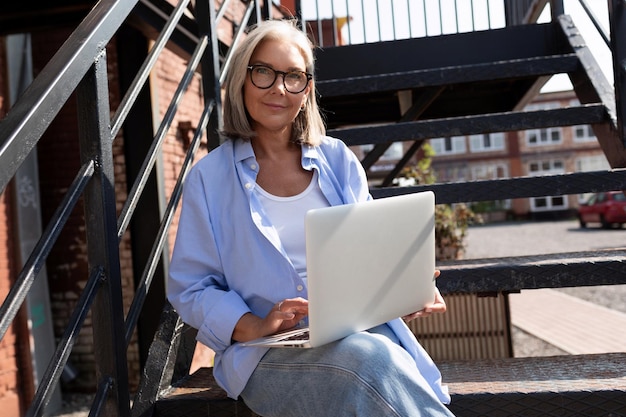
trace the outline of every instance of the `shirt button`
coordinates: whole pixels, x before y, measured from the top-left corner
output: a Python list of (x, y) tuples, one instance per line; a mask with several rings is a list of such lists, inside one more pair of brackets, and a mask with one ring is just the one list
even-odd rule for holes
[(251, 164), (250, 167), (252, 170), (256, 171), (257, 169), (257, 165), (255, 164)]
[(299, 285), (295, 288), (297, 288), (297, 291), (302, 291), (304, 287), (301, 285)]
[(247, 189), (251, 189), (252, 188), (252, 184), (248, 182), (248, 183), (245, 184), (245, 188)]

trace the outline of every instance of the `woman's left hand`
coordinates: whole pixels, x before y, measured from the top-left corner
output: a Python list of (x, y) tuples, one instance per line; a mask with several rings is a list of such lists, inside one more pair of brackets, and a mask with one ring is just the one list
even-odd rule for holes
[[(405, 323), (420, 317), (427, 317), (432, 314), (439, 313), (444, 313), (447, 309), (445, 301), (437, 287), (435, 287), (435, 297), (434, 302), (428, 305), (422, 310), (416, 312), (402, 317)], [(438, 278), (440, 274), (440, 270), (435, 270), (434, 278)]]

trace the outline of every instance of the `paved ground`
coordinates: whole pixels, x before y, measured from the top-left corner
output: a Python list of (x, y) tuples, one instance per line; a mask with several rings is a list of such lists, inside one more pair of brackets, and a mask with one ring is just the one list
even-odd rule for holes
[(626, 228), (603, 229), (596, 227), (580, 228), (576, 220), (568, 220), (566, 221), (510, 222), (473, 226), (468, 229), (466, 253), (465, 258), (475, 258), (509, 256), (520, 256), (540, 254), (618, 248), (626, 248)]
[[(514, 352), (516, 356), (547, 356), (557, 354), (572, 353), (571, 340), (581, 340), (581, 326), (585, 332), (595, 332), (601, 337), (600, 326), (594, 324), (593, 319), (598, 323), (604, 320), (622, 320), (626, 311), (626, 285), (560, 289), (556, 291), (544, 290), (523, 291), (521, 295), (511, 295)], [(539, 254), (622, 248), (626, 249), (626, 228), (606, 230), (595, 227), (584, 229), (579, 228), (577, 221), (558, 221), (554, 222), (515, 222), (471, 227), (468, 232), (465, 258), (474, 258), (533, 255)], [(580, 313), (580, 309), (584, 308), (587, 314), (583, 316), (590, 320), (576, 328), (574, 324), (566, 330), (563, 325), (559, 333), (540, 324), (549, 322), (536, 316), (529, 319), (528, 315), (544, 313), (537, 311), (542, 302), (551, 304), (552, 314), (560, 314), (565, 317)], [(586, 349), (596, 349), (598, 347), (589, 345)]]

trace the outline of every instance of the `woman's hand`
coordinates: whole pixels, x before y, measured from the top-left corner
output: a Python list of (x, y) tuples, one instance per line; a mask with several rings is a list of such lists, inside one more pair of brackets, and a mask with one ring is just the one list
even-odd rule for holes
[(278, 331), (289, 329), (297, 325), (302, 319), (308, 315), (308, 300), (300, 298), (282, 300), (274, 306), (268, 315), (264, 320), (269, 321), (269, 328), (273, 329), (266, 334), (272, 334)]
[(265, 318), (261, 318), (251, 313), (244, 314), (237, 323), (233, 332), (232, 339), (238, 342), (246, 342), (261, 337), (273, 334), (277, 332), (291, 328), (297, 325), (308, 313), (308, 300), (301, 298), (294, 298), (292, 299), (286, 299), (274, 305), (273, 307)]
[[(428, 305), (422, 310), (402, 317), (405, 322), (408, 322), (417, 318), (422, 317), (427, 317), (432, 314), (439, 313), (444, 313), (447, 309), (445, 301), (437, 287), (435, 287), (435, 297), (434, 302)], [(440, 270), (435, 270), (434, 278), (438, 278), (440, 274)]]

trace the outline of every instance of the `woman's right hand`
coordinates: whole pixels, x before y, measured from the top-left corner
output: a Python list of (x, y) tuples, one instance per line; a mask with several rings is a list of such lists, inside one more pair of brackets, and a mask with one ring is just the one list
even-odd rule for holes
[(291, 328), (297, 325), (308, 313), (308, 300), (301, 298), (295, 298), (291, 299), (286, 299), (276, 303), (265, 318), (261, 318), (251, 313), (244, 314), (237, 323), (233, 332), (232, 339), (238, 342), (246, 342), (261, 337), (273, 334), (277, 332)]

